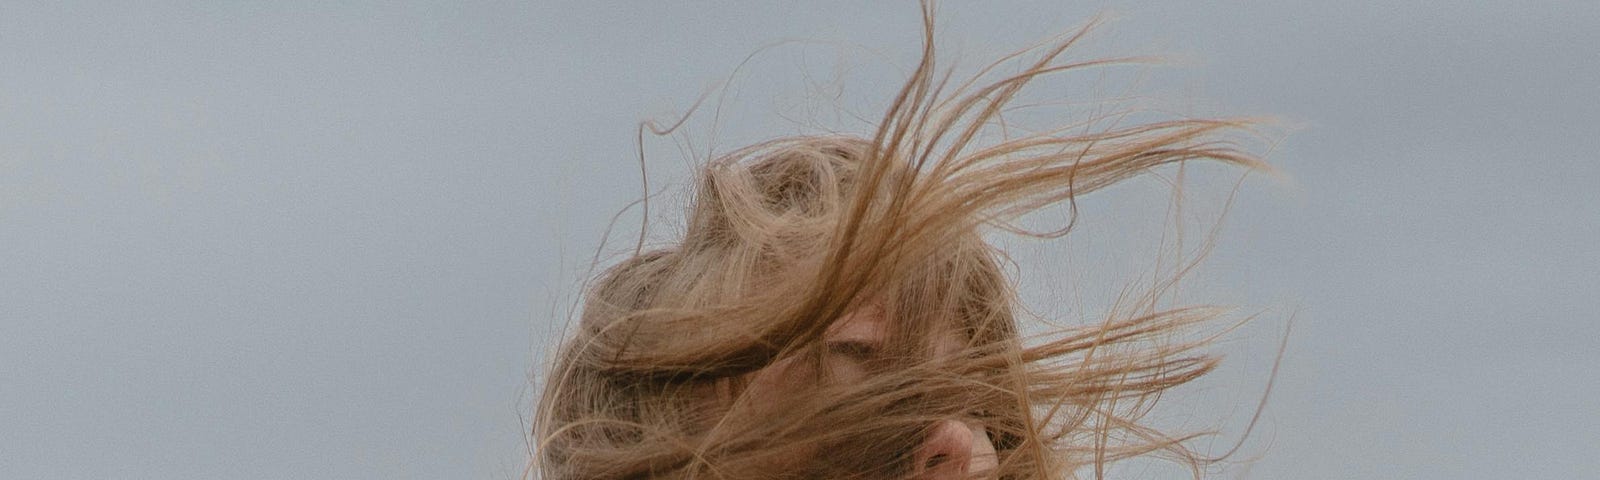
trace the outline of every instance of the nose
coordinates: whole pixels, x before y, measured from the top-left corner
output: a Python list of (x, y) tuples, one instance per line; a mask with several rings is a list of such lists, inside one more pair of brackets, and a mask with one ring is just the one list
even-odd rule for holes
[(997, 464), (995, 449), (983, 429), (975, 425), (954, 420), (944, 420), (935, 424), (929, 435), (915, 452), (912, 478), (916, 480), (950, 480), (967, 478), (971, 475), (983, 473), (994, 469)]

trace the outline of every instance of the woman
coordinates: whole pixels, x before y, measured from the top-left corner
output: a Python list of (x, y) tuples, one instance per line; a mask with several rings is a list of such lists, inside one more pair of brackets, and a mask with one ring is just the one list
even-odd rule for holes
[(1216, 317), (1209, 308), (1149, 311), (1025, 343), (1020, 335), (1012, 283), (1001, 270), (1004, 257), (982, 238), (991, 229), (1017, 230), (1008, 221), (1171, 163), (1201, 158), (1261, 169), (1259, 160), (1221, 139), (1248, 126), (1242, 121), (1185, 119), (1101, 129), (1056, 130), (983, 143), (1007, 102), (1028, 82), (1043, 75), (1115, 61), (1060, 63), (1060, 55), (1088, 29), (1047, 47), (1022, 72), (990, 83), (952, 84), (934, 68), (932, 18), (925, 4), (923, 58), (871, 137), (823, 136), (786, 138), (751, 146), (711, 161), (703, 169), (684, 236), (672, 247), (640, 252), (601, 275), (588, 293), (577, 330), (561, 349), (546, 383), (535, 424), (538, 475), (545, 479), (1064, 478), (1134, 456), (1165, 452), (1198, 469), (1205, 462), (1175, 438), (1139, 424), (1139, 416), (1161, 392), (1211, 371), (1216, 359), (1195, 351), (1202, 343), (1162, 343), (1184, 328)]

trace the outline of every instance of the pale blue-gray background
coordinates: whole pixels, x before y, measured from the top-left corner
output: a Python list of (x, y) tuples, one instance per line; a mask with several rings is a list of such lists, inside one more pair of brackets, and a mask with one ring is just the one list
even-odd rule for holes
[[(641, 118), (671, 119), (709, 87), (735, 77), (720, 118), (706, 108), (684, 138), (647, 140), (655, 186), (680, 185), (689, 171), (683, 153), (824, 128), (862, 132), (846, 111), (874, 117), (917, 51), (918, 19), (912, 2), (721, 2), (414, 3), (362, 2), (0, 3), (0, 478), (515, 478), (520, 472), (529, 378), (566, 313), (608, 218), (639, 194), (633, 128)], [(1262, 455), (1250, 478), (1594, 478), (1600, 470), (1600, 161), (1600, 1), (1473, 2), (952, 2), (940, 8), (941, 45), (966, 68), (1076, 25), (1108, 8), (1119, 15), (1084, 52), (1173, 54), (1177, 65), (1136, 72), (1152, 94), (1195, 114), (1278, 114), (1293, 131), (1270, 156), (1293, 180), (1246, 182), (1192, 300), (1216, 300), (1270, 310), (1221, 347), (1233, 362), (1157, 421), (1225, 430), (1209, 451), (1224, 451), (1260, 392), (1287, 317), (1296, 319), (1272, 402), (1242, 455)], [(1149, 225), (1116, 223), (1121, 213), (1162, 214), (1133, 201), (1090, 203), (1078, 241), (1017, 244), (1025, 264), (1073, 266), (1072, 282), (1143, 262), (1115, 239)], [(1093, 100), (1119, 94), (1126, 81), (1094, 82), (1092, 75), (1038, 99)], [(1088, 316), (1107, 300), (1090, 281), (1075, 300)], [(1148, 183), (1107, 196), (1166, 200)], [(734, 77), (734, 66), (759, 47), (797, 38), (762, 54)], [(1172, 478), (1177, 471), (1125, 469), (1134, 478)], [(638, 231), (631, 213), (617, 229), (625, 237)], [(657, 212), (681, 203), (669, 187)]]

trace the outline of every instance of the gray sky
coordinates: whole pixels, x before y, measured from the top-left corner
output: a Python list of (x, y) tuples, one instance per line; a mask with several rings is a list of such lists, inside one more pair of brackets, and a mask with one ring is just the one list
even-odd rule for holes
[[(633, 128), (642, 118), (668, 119), (733, 75), (719, 116), (703, 109), (683, 137), (647, 140), (653, 186), (681, 185), (691, 168), (681, 152), (726, 149), (772, 136), (832, 129), (858, 133), (880, 111), (917, 49), (918, 19), (912, 2), (608, 2), (448, 4), (291, 2), (166, 4), (11, 2), (0, 7), (0, 430), (0, 478), (514, 478), (519, 473), (529, 373), (558, 329), (610, 216), (639, 195)], [(1203, 114), (1275, 114), (1295, 129), (1269, 157), (1292, 181), (1247, 180), (1230, 213), (1217, 250), (1185, 299), (1230, 303), (1268, 312), (1222, 345), (1229, 366), (1163, 410), (1162, 423), (1222, 427), (1217, 452), (1249, 415), (1290, 312), (1298, 312), (1275, 392), (1246, 453), (1260, 456), (1251, 478), (1587, 478), (1600, 470), (1600, 293), (1600, 33), (1600, 3), (1587, 1), (1425, 2), (1038, 2), (944, 4), (938, 20), (947, 64), (970, 67), (1072, 27), (1104, 9), (1118, 14), (1083, 50), (1084, 54), (1173, 54), (1177, 65), (1055, 83), (1050, 99), (1091, 100), (1123, 91), (1131, 77), (1181, 111)], [(1037, 302), (1087, 319), (1148, 262), (1134, 239), (1160, 225), (1165, 198), (1156, 181), (1142, 181), (1088, 201), (1080, 231), (1060, 243), (1015, 242), (1019, 260), (1057, 273), (1029, 273), (1026, 292), (1075, 291)], [(1177, 478), (1174, 471), (1127, 469), (1137, 478)], [(733, 76), (745, 56), (783, 40), (806, 40), (767, 49)], [(616, 232), (635, 235), (638, 216), (629, 214)], [(669, 187), (660, 211), (680, 200)]]

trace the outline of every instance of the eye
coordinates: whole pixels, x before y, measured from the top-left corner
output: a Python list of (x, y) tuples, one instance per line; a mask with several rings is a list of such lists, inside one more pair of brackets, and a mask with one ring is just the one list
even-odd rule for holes
[(879, 349), (877, 345), (868, 342), (848, 340), (835, 341), (827, 342), (826, 346), (829, 353), (835, 355), (863, 362), (873, 360), (877, 355)]

